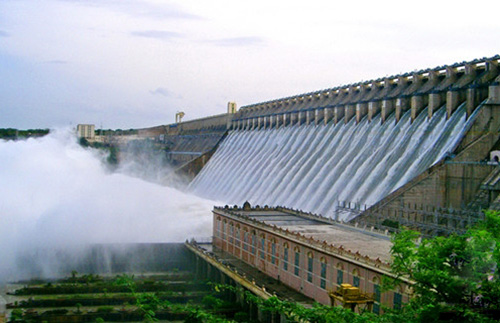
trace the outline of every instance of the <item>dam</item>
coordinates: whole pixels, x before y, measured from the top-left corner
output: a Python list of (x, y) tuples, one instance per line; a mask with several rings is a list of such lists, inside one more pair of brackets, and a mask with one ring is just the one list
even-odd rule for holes
[(380, 115), (374, 116), (371, 122), (366, 117), (358, 123), (353, 119), (347, 123), (330, 123), (326, 125), (305, 125), (257, 130), (234, 130), (221, 145), (211, 160), (190, 185), (195, 193), (214, 200), (223, 200), (230, 204), (243, 204), (247, 199), (251, 204), (281, 205), (305, 210), (324, 215), (333, 214), (338, 202), (347, 200), (365, 205), (372, 205), (445, 156), (455, 145), (472, 118), (466, 122), (465, 109), (462, 105), (447, 121), (445, 109), (439, 109), (433, 118), (428, 119), (424, 110), (412, 123), (410, 112), (406, 112), (397, 124), (393, 113), (383, 124)]
[[(391, 267), (391, 235), (405, 227), (419, 230), (423, 238), (464, 232), (468, 226), (484, 219), (483, 209), (500, 209), (500, 55), (347, 85), (246, 106), (237, 111), (235, 103), (229, 102), (227, 113), (196, 120), (135, 130), (132, 137), (121, 136), (112, 140), (132, 146), (143, 140), (155, 153), (164, 154), (176, 174), (185, 180), (188, 192), (220, 202), (213, 210), (211, 237), (186, 237), (187, 263), (197, 278), (240, 287), (263, 299), (275, 297), (309, 305), (315, 302), (328, 306), (342, 306), (358, 312), (381, 314), (388, 308), (399, 310), (414, 296), (412, 286), (415, 282), (406, 278), (388, 290), (380, 289), (385, 277), (397, 278)], [(279, 322), (287, 313), (267, 313), (251, 305), (247, 310), (250, 316), (261, 322)], [(248, 304), (244, 297), (233, 296), (240, 304)], [(126, 266), (128, 262), (120, 263), (122, 253), (118, 252), (119, 266)], [(173, 255), (166, 253), (159, 258), (168, 259)], [(109, 264), (110, 257), (101, 257)]]
[[(489, 160), (500, 148), (500, 82), (499, 55), (492, 57), (430, 68), (244, 106), (237, 110), (233, 102), (228, 103), (228, 113), (195, 120), (137, 130), (138, 138), (152, 139), (167, 155), (176, 172), (188, 181), (188, 191), (200, 196), (232, 205), (242, 205), (246, 200), (255, 206), (285, 207), (313, 213), (340, 221), (352, 222), (384, 228), (383, 222), (389, 220), (407, 224), (421, 224), (433, 217), (432, 224), (448, 228), (459, 222), (462, 227), (480, 218), (479, 210), (500, 205), (497, 199), (500, 189), (497, 163)], [(452, 218), (460, 211), (466, 212), (453, 221), (441, 221), (426, 213), (438, 212)]]
[[(247, 200), (254, 205), (284, 206), (315, 213), (342, 221), (349, 221), (375, 206), (380, 210), (380, 202), (409, 183), (427, 170), (447, 169), (448, 179), (440, 178), (431, 190), (422, 183), (415, 185), (422, 188), (418, 193), (402, 194), (397, 201), (383, 201), (393, 209), (401, 206), (464, 209), (474, 204), (482, 180), (497, 168), (486, 162), (498, 139), (498, 110), (491, 105), (498, 102), (498, 57), (479, 60), (378, 79), (242, 107), (232, 119), (228, 136), (219, 143), (217, 150), (208, 163), (189, 184), (189, 189), (198, 195), (230, 204), (240, 205)], [(468, 171), (473, 173), (469, 178), (461, 175)], [(480, 148), (477, 141), (489, 142)], [(484, 208), (489, 201), (482, 201), (479, 205)], [(346, 205), (353, 210), (342, 212)]]

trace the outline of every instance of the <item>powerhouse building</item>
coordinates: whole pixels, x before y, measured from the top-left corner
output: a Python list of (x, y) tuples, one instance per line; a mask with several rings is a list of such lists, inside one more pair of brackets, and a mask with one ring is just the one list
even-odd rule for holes
[[(350, 299), (360, 299), (359, 304), (368, 302), (372, 311), (380, 314), (382, 304), (391, 308), (400, 308), (410, 297), (410, 282), (406, 281), (394, 290), (384, 292), (380, 289), (383, 276), (392, 276), (389, 263), (391, 243), (388, 235), (370, 228), (358, 228), (318, 216), (284, 208), (252, 207), (247, 203), (242, 207), (216, 207), (213, 211), (213, 249), (230, 254), (278, 281), (322, 304), (329, 305), (342, 305), (342, 297), (338, 298), (338, 291), (349, 284), (354, 287), (355, 297)], [(345, 307), (355, 308), (344, 303)]]

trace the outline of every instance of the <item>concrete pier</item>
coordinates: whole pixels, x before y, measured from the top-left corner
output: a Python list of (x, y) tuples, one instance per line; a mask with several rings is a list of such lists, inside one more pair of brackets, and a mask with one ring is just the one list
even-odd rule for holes
[(335, 107), (334, 110), (334, 124), (336, 124), (344, 117), (345, 113), (345, 109), (340, 107)]
[(396, 107), (395, 111), (396, 115), (396, 122), (400, 122), (399, 121), (404, 113), (410, 109), (410, 101), (407, 97), (396, 98)]
[(449, 119), (454, 111), (458, 108), (461, 102), (460, 95), (459, 91), (455, 90), (449, 90), (446, 94), (446, 102), (447, 118)]
[(425, 99), (426, 98), (422, 95), (416, 95), (411, 98), (411, 118), (412, 122), (414, 121), (420, 112), (424, 109), (426, 104)]
[(441, 96), (441, 94), (439, 93), (431, 93), (429, 94), (428, 109), (428, 115), (429, 119), (432, 118), (434, 112), (440, 108), (442, 103)]
[(379, 113), (381, 108), (380, 101), (373, 101), (368, 103), (368, 120), (371, 122), (374, 116)]
[(346, 105), (344, 109), (344, 120), (346, 124), (353, 118), (356, 113), (356, 108), (355, 110), (354, 106)]
[(489, 91), (488, 99), (488, 103), (493, 104), (500, 104), (500, 77), (496, 80), (490, 85), (488, 89)]
[(359, 123), (362, 119), (363, 117), (367, 115), (368, 112), (368, 108), (366, 103), (357, 103), (356, 106), (356, 123)]
[(324, 108), (323, 117), (324, 123), (326, 126), (331, 119), (331, 109), (329, 108)]
[[(392, 114), (395, 108), (394, 109), (394, 104), (393, 100), (387, 100), (387, 99), (382, 101), (381, 114), (381, 122), (384, 123), (389, 116), (390, 115)], [(399, 120), (400, 119), (396, 120), (399, 121)]]

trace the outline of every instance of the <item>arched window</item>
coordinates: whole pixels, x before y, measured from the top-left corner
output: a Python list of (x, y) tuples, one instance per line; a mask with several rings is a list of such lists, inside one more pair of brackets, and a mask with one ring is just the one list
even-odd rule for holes
[(277, 262), (277, 258), (276, 260), (277, 251), (276, 240), (277, 239), (273, 238), (271, 240), (271, 262), (272, 264), (276, 264)]
[(307, 255), (307, 281), (311, 283), (312, 283), (313, 279), (314, 261), (313, 253), (312, 252), (308, 252)]
[(216, 236), (219, 237), (221, 236), (221, 220), (220, 215), (218, 218), (217, 216), (216, 225)]
[(401, 309), (402, 301), (402, 289), (400, 286), (396, 289), (398, 290), (394, 292), (393, 307), (393, 308), (397, 310)]
[(257, 239), (255, 230), (252, 230), (251, 239), (251, 253), (255, 255), (256, 251), (256, 249)]
[(294, 270), (294, 274), (297, 276), (299, 276), (300, 272), (300, 251), (299, 247), (295, 247), (294, 249), (295, 255)]
[(327, 263), (325, 257), (321, 257), (320, 260), (321, 267), (320, 272), (320, 288), (325, 289), (326, 289), (326, 279)]
[(241, 236), (240, 235), (240, 225), (238, 224), (234, 227), (236, 227), (235, 238), (235, 242), (236, 246), (240, 247)]
[(358, 271), (358, 269), (354, 269), (352, 273), (353, 277), (353, 284), (351, 284), (355, 287), (358, 287), (359, 289), (360, 285), (359, 269)]
[(265, 236), (263, 233), (260, 237), (261, 241), (261, 246), (260, 255), (261, 259), (265, 259)]
[(288, 270), (289, 252), (289, 247), (288, 243), (285, 243), (283, 246), (283, 268), (286, 272)]
[(234, 225), (231, 221), (229, 224), (229, 242), (232, 243), (234, 242)]
[(340, 286), (343, 282), (343, 269), (344, 267), (342, 263), (338, 263), (336, 267), (337, 267), (337, 285), (339, 285)]
[(248, 234), (249, 236), (248, 229), (245, 227), (243, 231), (243, 248), (244, 250), (248, 250), (249, 239)]
[(226, 239), (225, 238), (226, 225), (227, 221), (224, 219), (222, 222), (222, 228), (221, 232), (222, 236), (222, 239)]
[(372, 280), (373, 284), (373, 290), (374, 298), (373, 311), (375, 314), (379, 314), (380, 312), (381, 293), (380, 286), (380, 279), (378, 276), (374, 276)]

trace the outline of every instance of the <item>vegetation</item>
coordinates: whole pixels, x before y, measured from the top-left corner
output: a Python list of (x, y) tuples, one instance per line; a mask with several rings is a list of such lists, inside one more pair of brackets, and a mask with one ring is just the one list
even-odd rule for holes
[(46, 135), (49, 133), (49, 129), (34, 129), (22, 130), (11, 128), (0, 128), (0, 139), (10, 140), (14, 140), (27, 138), (32, 137), (38, 137)]
[(112, 166), (117, 166), (119, 161), (118, 158), (119, 151), (119, 147), (117, 145), (106, 143), (94, 142), (90, 142), (86, 139), (84, 137), (80, 137), (79, 142), (79, 144), (83, 147), (90, 147), (103, 150), (107, 152), (108, 156), (106, 160), (107, 163)]
[(101, 135), (105, 136), (112, 135), (133, 135), (138, 133), (138, 130), (136, 129), (132, 129), (132, 128), (127, 130), (119, 129), (111, 130), (113, 129), (97, 129), (93, 132), (95, 132), (95, 135)]
[(452, 235), (448, 237), (438, 237), (420, 241), (420, 235), (417, 231), (405, 230), (393, 236), (393, 246), (391, 251), (393, 259), (392, 271), (399, 278), (393, 279), (385, 279), (384, 286), (385, 290), (394, 288), (404, 278), (413, 281), (414, 298), (400, 310), (384, 308), (384, 314), (379, 316), (372, 313), (365, 312), (358, 314), (346, 309), (317, 304), (312, 308), (306, 308), (296, 303), (279, 300), (276, 296), (264, 301), (248, 292), (227, 285), (215, 285), (216, 290), (229, 289), (236, 293), (245, 293), (245, 299), (255, 304), (264, 311), (271, 313), (279, 313), (287, 317), (289, 321), (304, 322), (440, 322), (444, 321), (455, 322), (496, 322), (500, 317), (500, 289), (498, 265), (500, 261), (500, 213), (491, 211), (486, 213), (485, 221), (468, 230), (465, 235)]
[(116, 284), (122, 286), (126, 286), (134, 296), (136, 299), (136, 304), (135, 304), (142, 314), (145, 322), (157, 321), (156, 317), (156, 313), (159, 309), (168, 310), (174, 313), (187, 313), (185, 322), (229, 322), (229, 321), (213, 312), (222, 306), (223, 302), (222, 301), (212, 296), (204, 296), (203, 303), (205, 304), (205, 308), (190, 304), (185, 304), (181, 305), (177, 304), (171, 304), (170, 302), (160, 299), (156, 293), (146, 293), (138, 294), (136, 291), (137, 287), (133, 277), (125, 274), (117, 276)]
[[(465, 235), (454, 235), (424, 240), (419, 243), (419, 233), (411, 230), (406, 230), (394, 236), (392, 252), (393, 259), (392, 270), (399, 277), (406, 277), (415, 282), (413, 286), (415, 297), (402, 309), (401, 317), (407, 319), (418, 318), (419, 321), (431, 321), (447, 319), (451, 320), (476, 322), (487, 321), (494, 317), (498, 318), (500, 311), (500, 289), (498, 265), (500, 258), (500, 213), (488, 211), (486, 215), (485, 221), (468, 230)], [(397, 278), (395, 281), (386, 280), (386, 285), (389, 289), (394, 283), (399, 283)]]
[[(392, 289), (403, 280), (411, 280), (414, 297), (400, 309), (383, 308), (383, 314), (379, 315), (369, 312), (355, 313), (348, 309), (317, 304), (310, 308), (274, 297), (264, 300), (241, 288), (227, 285), (212, 284), (213, 291), (222, 295), (236, 294), (254, 307), (258, 307), (269, 322), (273, 316), (282, 315), (290, 322), (356, 322), (497, 322), (500, 318), (500, 290), (498, 264), (500, 260), (500, 215), (496, 212), (487, 212), (483, 222), (468, 230), (466, 234), (422, 240), (418, 232), (405, 230), (393, 236), (392, 254), (394, 279), (384, 279), (384, 289)], [(189, 291), (190, 284), (178, 285), (172, 282), (164, 283), (153, 278), (137, 279), (133, 276), (121, 275), (110, 281), (97, 275), (79, 275), (75, 270), (70, 277), (60, 282), (23, 288), (15, 295), (37, 295), (42, 288), (44, 295), (71, 293), (82, 293), (94, 291), (99, 294), (64, 297), (64, 301), (71, 301), (70, 306), (77, 308), (73, 312), (80, 315), (94, 315), (91, 319), (110, 317), (117, 314), (133, 316), (144, 321), (155, 321), (165, 312), (187, 322), (251, 322), (249, 315), (237, 304), (225, 301), (223, 296), (211, 295), (204, 289), (196, 304), (189, 302), (185, 304), (173, 303), (164, 293), (182, 294), (183, 289)], [(23, 311), (19, 307), (31, 307), (23, 303), (12, 306), (11, 321), (26, 319), (30, 310)], [(80, 309), (87, 301), (99, 306), (94, 313)], [(50, 310), (40, 315), (63, 315), (66, 313)], [(114, 298), (118, 303), (106, 303), (103, 290), (109, 299)], [(181, 273), (172, 273), (172, 279)], [(123, 294), (117, 295), (110, 294), (118, 291)], [(37, 298), (27, 302), (38, 302)], [(119, 310), (112, 305), (122, 306)]]

